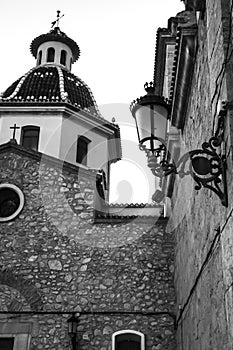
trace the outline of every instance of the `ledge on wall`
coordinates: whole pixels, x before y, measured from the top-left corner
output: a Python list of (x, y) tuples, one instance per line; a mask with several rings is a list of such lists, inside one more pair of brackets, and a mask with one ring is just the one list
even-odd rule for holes
[(102, 212), (98, 211), (95, 214), (95, 223), (100, 223), (109, 222), (113, 223), (124, 222), (129, 222), (133, 220), (137, 219), (141, 222), (147, 222), (152, 220), (153, 222), (157, 218), (163, 217), (163, 206), (154, 204), (144, 203), (119, 203), (117, 204), (109, 204), (111, 205), (106, 204), (106, 206)]

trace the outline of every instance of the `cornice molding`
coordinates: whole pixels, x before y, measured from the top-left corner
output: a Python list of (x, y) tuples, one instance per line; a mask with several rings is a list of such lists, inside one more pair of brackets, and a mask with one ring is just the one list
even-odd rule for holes
[(196, 52), (196, 41), (197, 25), (192, 25), (190, 26), (180, 27), (177, 40), (177, 47), (176, 45), (174, 64), (173, 73), (172, 88), (170, 98), (172, 107), (171, 118), (171, 124), (179, 129), (183, 129), (185, 120), (185, 116), (188, 102), (188, 99), (193, 72), (195, 58)]

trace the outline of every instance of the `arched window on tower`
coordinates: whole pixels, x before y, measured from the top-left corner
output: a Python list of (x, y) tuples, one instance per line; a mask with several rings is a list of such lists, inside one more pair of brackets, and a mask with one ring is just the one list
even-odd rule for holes
[(37, 151), (38, 150), (39, 138), (40, 128), (36, 126), (30, 125), (28, 126), (26, 126), (22, 127), (21, 136), (21, 142), (20, 142), (22, 146), (28, 149)]
[(54, 62), (55, 54), (55, 49), (51, 47), (49, 49), (48, 47), (47, 54), (47, 62)]
[(40, 65), (42, 60), (42, 50), (40, 50), (38, 54), (38, 59), (37, 64)]
[(72, 66), (73, 61), (71, 57), (70, 59), (70, 71)]
[(67, 53), (65, 50), (61, 50), (60, 63), (65, 66), (66, 65), (66, 61)]
[(115, 332), (112, 336), (112, 350), (145, 350), (145, 337), (143, 333), (137, 331), (131, 330), (123, 330), (121, 331)]
[(88, 144), (92, 141), (87, 138), (83, 136), (79, 136), (77, 140), (77, 147), (76, 158), (76, 162), (81, 164), (83, 165), (87, 165), (87, 160), (88, 148)]

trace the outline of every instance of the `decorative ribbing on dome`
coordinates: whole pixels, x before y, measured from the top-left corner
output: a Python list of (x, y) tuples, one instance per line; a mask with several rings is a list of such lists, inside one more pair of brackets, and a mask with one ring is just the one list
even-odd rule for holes
[[(99, 111), (93, 94), (91, 90), (87, 84), (80, 78), (69, 72), (65, 70), (63, 70), (64, 79), (65, 85), (64, 84), (65, 88), (64, 92), (69, 91), (69, 97), (70, 103), (91, 113), (95, 115), (100, 117), (101, 116)], [(80, 91), (86, 92), (84, 94), (83, 104), (82, 106), (75, 101), (80, 100)], [(78, 86), (81, 89), (77, 89)]]
[[(15, 95), (16, 96), (25, 80), (30, 73), (34, 70), (36, 69), (34, 68), (32, 68), (32, 69), (28, 71), (25, 75), (20, 78), (17, 85), (16, 86), (14, 90), (11, 94), (10, 96), (4, 98), (5, 100), (9, 100), (14, 99)], [(1, 97), (2, 100), (4, 96), (4, 92)]]
[(59, 78), (59, 80), (60, 94), (62, 101), (67, 102), (68, 102), (68, 94), (65, 92), (64, 87), (64, 78), (62, 70), (60, 67), (56, 67), (58, 72)]
[(85, 82), (67, 70), (57, 65), (47, 64), (49, 65), (38, 66), (32, 69), (22, 77), (11, 85), (1, 96), (1, 103), (8, 102), (24, 102), (36, 103), (40, 102), (55, 103), (61, 103), (61, 102), (70, 104), (76, 107), (102, 119), (95, 100), (90, 88), (85, 83)]

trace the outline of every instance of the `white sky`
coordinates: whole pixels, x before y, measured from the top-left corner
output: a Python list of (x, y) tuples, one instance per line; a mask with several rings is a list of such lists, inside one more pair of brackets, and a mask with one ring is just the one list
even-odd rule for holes
[(114, 116), (121, 129), (124, 160), (118, 163), (112, 167), (111, 186), (111, 200), (119, 202), (148, 202), (154, 190), (154, 179), (146, 165), (145, 154), (138, 150), (136, 131), (133, 119), (129, 111), (129, 104), (136, 98), (144, 94), (143, 84), (147, 81), (151, 81), (153, 78), (156, 31), (159, 27), (167, 27), (168, 18), (185, 9), (183, 3), (179, 0), (55, 0), (42, 0), (38, 1), (30, 0), (2, 0), (0, 7), (1, 54), (0, 67), (0, 92), (5, 90), (9, 85), (35, 65), (35, 60), (29, 50), (30, 43), (35, 37), (48, 32), (52, 21), (56, 19), (56, 11), (61, 9), (61, 14), (65, 14), (60, 23), (60, 28), (79, 45), (81, 52), (80, 58), (74, 65), (72, 71), (89, 85), (104, 116), (110, 120)]

